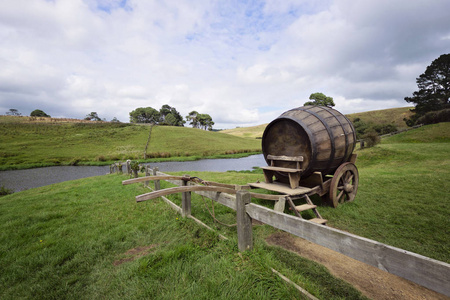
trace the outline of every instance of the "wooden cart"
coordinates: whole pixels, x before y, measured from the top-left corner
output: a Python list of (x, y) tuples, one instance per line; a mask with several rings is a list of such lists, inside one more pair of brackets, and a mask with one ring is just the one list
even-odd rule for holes
[[(324, 176), (321, 172), (317, 171), (310, 175), (305, 179), (301, 179), (302, 172), (301, 163), (303, 159), (301, 156), (294, 157), (282, 156), (273, 156), (269, 155), (268, 158), (271, 162), (271, 166), (262, 167), (264, 174), (265, 182), (248, 183), (251, 188), (270, 190), (285, 195), (289, 205), (299, 218), (301, 217), (300, 212), (307, 210), (311, 210), (315, 213), (316, 218), (309, 220), (318, 223), (325, 224), (327, 220), (323, 219), (317, 211), (317, 206), (313, 204), (309, 196), (317, 194), (334, 207), (337, 207), (340, 203), (349, 202), (354, 200), (357, 192), (359, 180), (359, 175), (358, 170), (355, 164), (356, 158), (356, 154), (352, 154), (349, 160), (338, 167), (332, 176), (330, 175)], [(298, 164), (296, 168), (276, 167), (278, 161), (294, 161)], [(289, 182), (281, 182), (277, 180), (277, 174), (283, 174), (289, 178)], [(305, 204), (295, 206), (292, 200), (305, 199)]]
[[(267, 125), (262, 138), (262, 148), (264, 157), (268, 165), (263, 167), (265, 182), (252, 183), (248, 184), (253, 188), (261, 188), (287, 195), (288, 202), (293, 207), (292, 200), (300, 198), (306, 199), (307, 204), (291, 208), (296, 212), (300, 210), (311, 209), (319, 216), (314, 204), (310, 201), (309, 196), (317, 194), (328, 201), (332, 206), (336, 207), (341, 203), (354, 200), (357, 191), (359, 178), (358, 171), (355, 165), (356, 154), (352, 154), (356, 143), (356, 137), (355, 130), (351, 122), (342, 114), (332, 108), (321, 106), (304, 106), (287, 111)], [(320, 216), (316, 222), (323, 222)]]

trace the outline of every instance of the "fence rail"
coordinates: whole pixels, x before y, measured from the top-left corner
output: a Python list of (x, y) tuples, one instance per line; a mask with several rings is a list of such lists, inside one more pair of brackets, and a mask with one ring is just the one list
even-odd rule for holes
[[(207, 197), (236, 211), (237, 221), (238, 247), (240, 251), (251, 250), (253, 246), (252, 227), (252, 219), (256, 220), (335, 251), (362, 262), (376, 267), (382, 270), (406, 279), (450, 297), (450, 264), (436, 260), (411, 252), (333, 228), (321, 225), (258, 205), (251, 202), (251, 193), (237, 185), (235, 195), (212, 189), (200, 189), (194, 193)], [(170, 205), (184, 216), (191, 216), (191, 191), (187, 188), (182, 190), (182, 204), (181, 208), (167, 199)], [(187, 187), (191, 182), (184, 180), (166, 178), (173, 184)], [(151, 176), (123, 181), (127, 184), (152, 180)], [(159, 190), (159, 181), (162, 177), (153, 177), (159, 179), (155, 181), (155, 190)], [(152, 174), (160, 176), (168, 175), (154, 170)], [(142, 195), (136, 197), (137, 201), (143, 199)]]

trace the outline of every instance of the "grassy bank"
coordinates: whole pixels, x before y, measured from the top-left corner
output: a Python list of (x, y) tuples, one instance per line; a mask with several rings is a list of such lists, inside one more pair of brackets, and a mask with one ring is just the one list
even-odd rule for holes
[[(14, 117), (0, 117), (0, 170), (57, 165), (103, 165), (117, 160), (136, 159), (143, 160), (144, 150), (148, 139), (150, 127), (130, 124), (99, 122), (82, 123), (70, 122), (23, 122), (24, 118), (17, 117), (17, 122), (13, 121)], [(152, 131), (150, 144), (147, 150), (147, 157), (154, 161), (163, 160), (192, 160), (207, 157), (246, 155), (260, 151), (260, 141), (240, 138), (221, 133), (183, 127), (155, 126)]]
[[(255, 227), (256, 242), (254, 252), (240, 254), (237, 250), (237, 240), (235, 229), (228, 229), (229, 241), (219, 240), (216, 234), (200, 227), (190, 219), (183, 219), (160, 200), (137, 204), (133, 197), (146, 191), (140, 185), (122, 186), (121, 181), (127, 177), (118, 175), (108, 175), (99, 177), (78, 180), (25, 191), (0, 198), (0, 299), (30, 298), (41, 299), (213, 299), (288, 299), (299, 298), (299, 292), (272, 273), (271, 268), (278, 270), (321, 299), (361, 299), (361, 294), (346, 283), (331, 276), (324, 267), (278, 248), (267, 246), (260, 237), (272, 230), (265, 226)], [(217, 205), (216, 212), (225, 220), (229, 211)], [(195, 208), (194, 213), (201, 216), (204, 212)]]

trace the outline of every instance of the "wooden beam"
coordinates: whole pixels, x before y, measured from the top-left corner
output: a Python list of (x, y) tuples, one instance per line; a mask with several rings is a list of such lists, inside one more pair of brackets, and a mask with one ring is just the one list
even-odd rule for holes
[(169, 188), (155, 191), (137, 196), (135, 201), (140, 202), (156, 198), (163, 196), (166, 196), (170, 194), (197, 191), (212, 191), (216, 192), (233, 194), (237, 192), (233, 189), (226, 188), (211, 186), (194, 186), (185, 186)]
[(303, 162), (304, 159), (303, 156), (281, 156), (267, 155), (267, 159), (269, 160), (273, 160), (290, 161), (299, 162)]
[(158, 176), (148, 176), (131, 179), (122, 181), (122, 184), (125, 185), (131, 184), (148, 181), (161, 180), (182, 180), (187, 178), (183, 176), (159, 175), (156, 175)]
[(193, 191), (198, 195), (206, 197), (215, 201), (221, 204), (234, 210), (236, 210), (236, 197), (235, 195), (231, 195), (227, 193), (220, 193), (212, 191)]
[(411, 281), (445, 295), (450, 297), (450, 264), (436, 260), (414, 253), (351, 234), (340, 230), (317, 224), (289, 215), (277, 212), (262, 206), (251, 203), (246, 206), (246, 210), (250, 217), (264, 223), (292, 234), (350, 257)]

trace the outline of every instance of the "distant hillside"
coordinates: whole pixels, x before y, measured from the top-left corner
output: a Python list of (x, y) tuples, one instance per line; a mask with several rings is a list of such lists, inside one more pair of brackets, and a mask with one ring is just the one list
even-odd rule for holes
[[(351, 122), (358, 117), (366, 123), (381, 124), (391, 124), (396, 125), (398, 129), (402, 129), (407, 127), (403, 119), (408, 117), (412, 115), (412, 112), (409, 110), (413, 107), (404, 107), (400, 108), (397, 108), (380, 110), (357, 113), (346, 115)], [(236, 136), (247, 138), (261, 138), (263, 134), (265, 127), (269, 124), (263, 124), (258, 126), (246, 127), (241, 127), (233, 129), (229, 129), (221, 131), (221, 132), (229, 134)]]
[(382, 124), (392, 124), (396, 126), (400, 129), (407, 127), (403, 119), (410, 117), (413, 113), (410, 111), (413, 107), (404, 107), (400, 108), (396, 108), (380, 110), (350, 114), (345, 116), (352, 121), (357, 118), (359, 118), (367, 123)]
[[(149, 136), (150, 126), (122, 123), (100, 122), (50, 118), (33, 120), (28, 117), (18, 117), (0, 116), (0, 170), (56, 165), (106, 164), (112, 161), (131, 159), (143, 159), (144, 150)], [(176, 160), (192, 160), (204, 157), (209, 157), (239, 155), (250, 153), (260, 152), (260, 141), (253, 139), (247, 139), (217, 132), (213, 132), (184, 127), (164, 126), (155, 126), (152, 131), (150, 143), (147, 152), (147, 158), (153, 159)]]
[(250, 127), (240, 127), (233, 129), (229, 129), (221, 131), (223, 133), (231, 134), (232, 135), (247, 138), (261, 138), (264, 131), (264, 130), (268, 124), (261, 124), (263, 125), (259, 125)]

